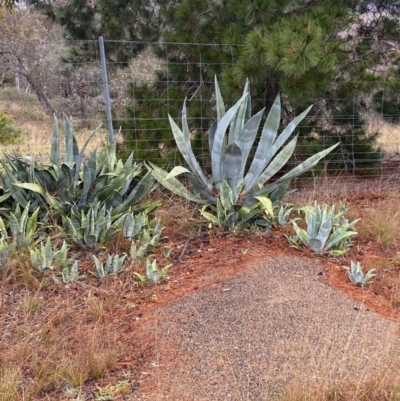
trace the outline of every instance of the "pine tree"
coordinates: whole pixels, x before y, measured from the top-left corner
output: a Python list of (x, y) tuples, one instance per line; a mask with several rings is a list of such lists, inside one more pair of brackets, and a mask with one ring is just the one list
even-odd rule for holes
[[(381, 154), (376, 145), (377, 134), (367, 134), (363, 117), (368, 103), (387, 116), (396, 114), (399, 103), (394, 95), (399, 76), (396, 69), (398, 54), (400, 3), (390, 0), (250, 0), (156, 0), (152, 1), (94, 0), (90, 3), (82, 0), (72, 0), (69, 5), (53, 11), (56, 19), (63, 25), (70, 39), (96, 39), (100, 33), (107, 39), (128, 40), (161, 38), (160, 45), (155, 48), (157, 57), (167, 58), (168, 70), (160, 71), (157, 80), (145, 86), (132, 85), (130, 92), (135, 105), (127, 110), (127, 117), (134, 117), (133, 123), (128, 120), (123, 124), (128, 145), (144, 144), (142, 155), (153, 158), (162, 157), (162, 152), (173, 152), (166, 115), (178, 116), (184, 97), (188, 98), (188, 114), (193, 117), (191, 129), (199, 134), (202, 143), (212, 117), (213, 77), (218, 74), (224, 98), (237, 99), (242, 90), (246, 78), (250, 78), (254, 111), (270, 106), (277, 93), (283, 94), (283, 125), (313, 102), (315, 106), (307, 122), (299, 129), (300, 141), (296, 157), (339, 139), (342, 145), (336, 154), (332, 167), (355, 171), (362, 169), (362, 163), (369, 168)], [(140, 50), (140, 45), (133, 51), (122, 44), (105, 51), (116, 60), (126, 61)], [(150, 147), (144, 143), (147, 139), (154, 143)], [(155, 150), (146, 154), (147, 146)], [(96, 26), (87, 21), (99, 21)], [(168, 111), (164, 100), (168, 98)], [(131, 24), (139, 20), (141, 25)], [(382, 85), (384, 75), (387, 83)], [(158, 130), (150, 131), (155, 125)]]

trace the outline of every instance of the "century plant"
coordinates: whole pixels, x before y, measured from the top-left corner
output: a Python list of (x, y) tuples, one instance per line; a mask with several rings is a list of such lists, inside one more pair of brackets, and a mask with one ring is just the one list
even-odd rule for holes
[(58, 249), (51, 244), (50, 238), (47, 238), (46, 242), (43, 246), (43, 241), (40, 245), (40, 249), (34, 248), (30, 250), (31, 262), (34, 267), (39, 271), (44, 272), (58, 268), (63, 268), (67, 266), (72, 261), (68, 257), (68, 249), (67, 244), (64, 240), (61, 248)]
[(360, 263), (355, 263), (351, 260), (351, 265), (349, 270), (348, 271), (348, 276), (351, 282), (356, 285), (362, 287), (366, 285), (373, 277), (377, 275), (376, 270), (377, 269), (371, 269), (365, 274), (363, 274)]
[(97, 202), (90, 206), (87, 212), (83, 210), (72, 212), (71, 217), (63, 216), (63, 225), (66, 232), (76, 244), (90, 248), (94, 248), (97, 243), (104, 243), (121, 230), (122, 223), (119, 218), (122, 217), (119, 215), (115, 216), (112, 211), (106, 209), (105, 205), (101, 206), (100, 202)]
[(100, 127), (93, 131), (81, 149), (79, 150), (71, 121), (64, 117), (64, 154), (60, 149), (60, 135), (57, 118), (55, 117), (50, 158), (52, 162), (47, 165), (38, 163), (34, 159), (24, 160), (16, 156), (6, 156), (6, 161), (2, 163), (3, 170), (0, 175), (3, 185), (0, 192), (0, 206), (4, 209), (10, 208), (13, 201), (25, 208), (29, 201), (32, 209), (40, 206), (41, 215), (55, 210), (57, 216), (64, 216), (82, 210), (87, 211), (91, 204), (97, 201), (101, 202), (108, 209), (112, 208), (117, 212), (123, 212), (137, 205), (153, 188), (154, 179), (149, 171), (141, 179), (142, 166), (133, 162), (133, 153), (124, 163), (116, 157), (116, 143), (108, 144), (98, 153), (96, 148), (86, 159), (84, 153), (90, 140)]
[(10, 237), (11, 239), (10, 247), (16, 250), (26, 250), (32, 243), (37, 233), (37, 221), (39, 210), (37, 207), (29, 217), (30, 209), (30, 203), (29, 201), (22, 212), (20, 206), (21, 205), (17, 204), (14, 212), (9, 212), (8, 220), (10, 235), (7, 230), (5, 223), (2, 217), (0, 217), (0, 230), (3, 241)]
[(282, 226), (286, 224), (289, 220), (291, 212), (293, 211), (293, 207), (286, 205), (280, 205), (277, 217), (278, 220), (278, 224)]
[(359, 220), (359, 219), (349, 222), (343, 215), (345, 209), (342, 206), (340, 212), (335, 215), (334, 206), (328, 210), (327, 205), (321, 206), (315, 200), (314, 207), (305, 208), (306, 219), (305, 219), (307, 227), (306, 230), (299, 227), (293, 219), (292, 222), (296, 235), (292, 237), (287, 237), (290, 243), (299, 249), (302, 245), (310, 248), (313, 252), (318, 254), (329, 253), (333, 256), (341, 256), (347, 251), (351, 244), (350, 238), (358, 233), (352, 229)]
[(152, 262), (148, 259), (146, 262), (146, 276), (143, 275), (136, 272), (135, 273), (135, 274), (138, 278), (142, 284), (150, 283), (155, 284), (162, 280), (166, 275), (168, 270), (171, 266), (171, 264), (165, 266), (159, 270), (156, 259), (155, 258)]
[[(90, 248), (94, 248), (98, 244), (103, 244), (121, 230), (124, 237), (130, 240), (137, 240), (148, 234), (147, 226), (155, 226), (159, 227), (159, 222), (156, 218), (149, 223), (148, 213), (159, 203), (153, 204), (141, 212), (136, 214), (130, 210), (124, 213), (118, 212), (118, 209), (108, 209), (98, 201), (89, 207), (88, 211), (72, 212), (71, 217), (63, 217), (64, 229), (76, 244)], [(146, 249), (150, 245), (147, 242)]]
[[(278, 95), (264, 123), (252, 161), (249, 164), (249, 158), (258, 133), (263, 115), (264, 109), (251, 117), (251, 101), (248, 81), (245, 86), (243, 95), (236, 104), (226, 111), (216, 77), (215, 79), (217, 120), (212, 125), (209, 134), (209, 145), (211, 156), (212, 177), (208, 177), (202, 170), (192, 150), (185, 100), (182, 111), (182, 130), (169, 115), (169, 120), (176, 143), (188, 167), (178, 166), (174, 167), (170, 173), (150, 163), (154, 177), (165, 187), (178, 195), (196, 203), (217, 205), (219, 199), (222, 205), (221, 197), (229, 197), (229, 205), (231, 209), (226, 212), (226, 216), (239, 212), (237, 206), (249, 207), (259, 202), (257, 197), (262, 196), (269, 197), (274, 190), (279, 190), (284, 184), (315, 166), (319, 161), (335, 148), (337, 144), (312, 156), (275, 180), (275, 175), (283, 169), (294, 152), (298, 136), (287, 142), (289, 138), (297, 126), (309, 112), (311, 106), (297, 117), (278, 135), (278, 130), (281, 119), (281, 101)], [(193, 192), (186, 188), (176, 177), (183, 173), (192, 186)], [(252, 210), (243, 209), (242, 213), (252, 213)]]
[(96, 256), (93, 256), (93, 257), (98, 275), (100, 279), (102, 279), (108, 275), (115, 274), (122, 269), (122, 267), (127, 255), (121, 255), (123, 256), (115, 255), (108, 255), (108, 259), (104, 265)]
[(79, 280), (85, 278), (85, 275), (80, 275), (78, 269), (79, 265), (79, 261), (75, 261), (71, 267), (65, 266), (62, 270), (62, 282), (65, 284), (69, 284)]
[(135, 233), (130, 232), (130, 237), (127, 237), (126, 233), (122, 232), (126, 238), (130, 238), (132, 242), (130, 248), (130, 256), (133, 260), (137, 260), (142, 258), (158, 244), (162, 230), (159, 217), (149, 221), (147, 216), (143, 215), (144, 218), (140, 218), (140, 225), (136, 223), (136, 228)]

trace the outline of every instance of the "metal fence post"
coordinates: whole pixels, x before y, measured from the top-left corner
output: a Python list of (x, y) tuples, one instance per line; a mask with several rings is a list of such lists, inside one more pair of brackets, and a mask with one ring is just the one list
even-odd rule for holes
[(115, 138), (113, 130), (112, 120), (111, 107), (109, 92), (106, 61), (105, 59), (104, 40), (101, 35), (99, 38), (99, 44), (101, 63), (102, 70), (102, 74), (104, 89), (104, 94), (106, 106), (106, 112), (108, 127), (110, 144), (115, 142)]

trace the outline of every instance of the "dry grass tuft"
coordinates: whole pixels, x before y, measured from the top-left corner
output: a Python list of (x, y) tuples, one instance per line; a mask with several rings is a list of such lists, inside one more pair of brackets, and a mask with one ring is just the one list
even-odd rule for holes
[(396, 246), (400, 238), (400, 213), (398, 207), (398, 200), (396, 195), (392, 193), (388, 193), (387, 196), (373, 205), (365, 205), (363, 213), (363, 218), (357, 228), (361, 238), (367, 238), (375, 242), (384, 249), (389, 247)]
[(22, 378), (21, 372), (18, 366), (3, 366), (0, 370), (0, 401), (14, 401), (19, 399), (18, 388), (21, 382)]
[(112, 313), (116, 309), (118, 305), (117, 301), (111, 294), (106, 296), (93, 295), (90, 291), (89, 294), (85, 297), (85, 301), (88, 313), (96, 324), (99, 323), (104, 322), (108, 314)]
[(388, 155), (397, 154), (400, 152), (400, 142), (399, 138), (400, 128), (400, 124), (393, 124), (383, 121), (381, 118), (372, 116), (369, 120), (368, 129), (369, 132), (380, 132), (381, 134), (378, 140), (378, 144)]
[(1, 281), (5, 284), (9, 284), (13, 285), (22, 286), (26, 288), (35, 289), (39, 289), (43, 283), (32, 266), (30, 259), (27, 253), (21, 253), (17, 255), (10, 255), (6, 262), (4, 267), (0, 269), (0, 275)]

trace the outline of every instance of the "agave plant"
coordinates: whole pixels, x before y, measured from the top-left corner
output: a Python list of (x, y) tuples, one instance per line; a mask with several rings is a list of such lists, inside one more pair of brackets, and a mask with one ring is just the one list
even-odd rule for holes
[(100, 127), (93, 131), (81, 149), (79, 150), (71, 122), (64, 117), (64, 136), (65, 140), (63, 157), (60, 150), (60, 134), (56, 117), (55, 119), (51, 151), (51, 165), (40, 165), (33, 159), (28, 161), (15, 156), (6, 156), (6, 161), (2, 163), (3, 171), (0, 175), (3, 186), (0, 192), (0, 206), (4, 209), (10, 208), (10, 199), (24, 207), (30, 202), (31, 210), (40, 206), (41, 215), (45, 214), (50, 210), (55, 211), (58, 216), (65, 216), (73, 212), (87, 211), (91, 204), (99, 200), (108, 209), (112, 208), (118, 212), (123, 212), (137, 205), (153, 188), (154, 179), (149, 171), (141, 178), (142, 165), (133, 163), (133, 153), (124, 163), (116, 158), (116, 144), (107, 145), (99, 154), (96, 149), (85, 160), (84, 153), (90, 140)]
[(30, 202), (28, 202), (25, 208), (21, 211), (20, 205), (17, 204), (14, 212), (9, 212), (8, 220), (10, 232), (10, 237), (7, 231), (4, 220), (0, 216), (0, 231), (3, 239), (11, 237), (11, 243), (9, 246), (17, 250), (26, 250), (32, 244), (33, 240), (37, 234), (36, 227), (37, 229), (37, 221), (39, 210), (37, 207), (29, 217), (30, 207)]
[[(186, 104), (185, 100), (182, 112), (182, 130), (169, 115), (169, 120), (176, 143), (188, 167), (177, 166), (168, 172), (150, 163), (153, 175), (163, 186), (175, 193), (191, 201), (201, 204), (212, 204), (217, 205), (222, 193), (228, 194), (230, 205), (250, 206), (258, 203), (257, 197), (263, 195), (268, 196), (287, 182), (315, 166), (319, 161), (335, 148), (338, 144), (314, 155), (277, 179), (273, 177), (284, 167), (292, 155), (296, 146), (297, 136), (286, 143), (298, 124), (309, 112), (310, 107), (297, 117), (278, 135), (278, 130), (281, 118), (281, 103), (278, 95), (265, 121), (252, 161), (248, 164), (250, 153), (257, 136), (263, 115), (264, 109), (253, 116), (250, 115), (251, 101), (249, 91), (249, 82), (245, 86), (243, 96), (233, 107), (226, 111), (217, 81), (215, 77), (217, 121), (212, 125), (209, 135), (209, 146), (211, 154), (212, 175), (211, 179), (203, 172), (191, 148), (190, 133), (187, 119)], [(183, 173), (192, 186), (193, 191), (188, 190), (176, 177)], [(230, 215), (232, 211), (228, 210), (225, 215)]]
[(348, 271), (348, 276), (351, 282), (356, 285), (362, 287), (366, 285), (371, 279), (377, 275), (376, 270), (377, 269), (371, 269), (365, 274), (363, 274), (360, 263), (355, 263), (351, 260), (351, 265), (349, 270)]
[(78, 269), (79, 265), (78, 261), (75, 261), (71, 267), (65, 266), (62, 270), (62, 282), (65, 284), (69, 284), (74, 282), (85, 278), (87, 276), (83, 275), (80, 275)]
[(357, 234), (353, 229), (359, 218), (351, 222), (344, 218), (343, 214), (345, 209), (342, 207), (340, 213), (334, 214), (334, 205), (329, 211), (326, 205), (322, 206), (315, 202), (314, 207), (305, 209), (307, 229), (305, 230), (299, 227), (296, 222), (291, 220), (296, 233), (295, 237), (287, 237), (290, 243), (296, 247), (300, 247), (300, 244), (310, 248), (313, 252), (321, 254), (324, 253), (329, 253), (335, 256), (341, 256), (346, 252), (351, 244), (349, 238)]
[(147, 283), (150, 283), (155, 284), (162, 280), (165, 276), (166, 275), (168, 270), (171, 266), (171, 264), (165, 266), (159, 270), (156, 259), (154, 259), (152, 263), (149, 259), (146, 262), (146, 276), (140, 274), (136, 272), (135, 273), (135, 274), (143, 285)]
[(40, 245), (40, 249), (30, 249), (30, 253), (32, 265), (39, 271), (44, 272), (51, 270), (58, 267), (62, 268), (69, 264), (72, 260), (68, 258), (68, 248), (66, 243), (64, 240), (60, 249), (55, 248), (51, 244), (50, 238), (48, 238), (45, 244), (41, 243)]
[(293, 211), (293, 207), (291, 207), (287, 205), (281, 205), (278, 212), (278, 224), (281, 226), (285, 225), (289, 220), (291, 212)]
[(150, 221), (147, 216), (142, 220), (142, 224), (140, 228), (135, 235), (131, 237), (130, 257), (134, 260), (137, 260), (142, 258), (158, 244), (160, 237), (162, 229), (160, 225), (160, 219), (156, 218)]
[(102, 279), (108, 275), (115, 274), (122, 269), (122, 267), (127, 255), (121, 255), (123, 256), (115, 255), (108, 255), (108, 259), (104, 265), (96, 256), (93, 256), (93, 257), (98, 275), (100, 279)]

